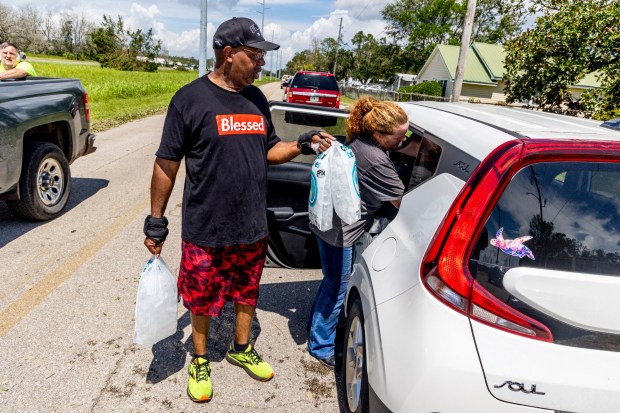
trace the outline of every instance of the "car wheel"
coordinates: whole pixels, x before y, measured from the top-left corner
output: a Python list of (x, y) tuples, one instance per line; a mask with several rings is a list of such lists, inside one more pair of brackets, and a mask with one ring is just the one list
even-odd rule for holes
[(48, 220), (58, 215), (67, 203), (71, 186), (71, 176), (69, 164), (63, 152), (55, 145), (45, 142), (36, 142), (27, 146), (25, 150), (21, 176), (19, 184), (20, 200), (16, 201), (7, 201), (9, 208), (15, 215), (34, 220)]
[(357, 298), (349, 311), (346, 322), (343, 351), (342, 380), (343, 392), (345, 396), (345, 412), (354, 413), (364, 413), (368, 412), (368, 381), (366, 365), (365, 335), (364, 326), (364, 320), (361, 301)]

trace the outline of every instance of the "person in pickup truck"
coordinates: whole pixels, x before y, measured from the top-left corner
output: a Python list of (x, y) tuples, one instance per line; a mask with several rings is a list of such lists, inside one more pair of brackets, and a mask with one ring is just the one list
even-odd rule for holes
[(235, 313), (235, 333), (225, 357), (228, 362), (243, 369), (255, 380), (267, 381), (273, 378), (274, 372), (270, 365), (261, 358), (250, 342), (251, 325), (259, 295), (259, 286), (268, 247), (267, 207), (266, 203), (267, 165), (286, 162), (301, 154), (315, 154), (331, 146), (332, 135), (312, 131), (302, 134), (296, 142), (284, 142), (277, 135), (272, 122), (268, 101), (260, 89), (253, 85), (265, 63), (264, 56), (267, 51), (276, 50), (279, 46), (264, 39), (257, 24), (248, 18), (233, 18), (222, 23), (214, 34), (215, 69), (180, 89), (173, 97), (168, 108), (151, 180), (151, 214), (145, 219), (144, 230), (146, 237), (144, 244), (151, 253), (159, 255), (168, 232), (165, 212), (181, 162), (185, 160), (185, 180), (182, 207), (181, 261), (178, 280), (178, 292), (190, 313), (194, 354), (189, 365), (187, 393), (193, 402), (206, 402), (212, 399), (211, 368), (207, 355), (207, 340), (211, 317), (220, 315), (226, 301), (232, 301)]
[(23, 78), (27, 76), (37, 76), (36, 72), (33, 66), (29, 62), (21, 61), (20, 57), (19, 50), (15, 44), (7, 42), (0, 44), (0, 56), (1, 60), (0, 67), (0, 80), (9, 79), (16, 79)]

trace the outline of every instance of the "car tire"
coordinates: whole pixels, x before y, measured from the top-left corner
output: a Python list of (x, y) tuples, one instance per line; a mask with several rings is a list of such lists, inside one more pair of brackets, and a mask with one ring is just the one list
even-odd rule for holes
[(348, 413), (368, 413), (369, 400), (368, 381), (366, 365), (366, 346), (364, 324), (364, 319), (361, 301), (357, 298), (353, 303), (347, 315), (343, 346), (341, 377), (341, 382), (343, 387), (344, 403), (344, 411)]
[(71, 176), (69, 164), (63, 152), (55, 145), (45, 142), (36, 142), (28, 145), (25, 149), (21, 176), (19, 184), (20, 200), (14, 201), (6, 201), (11, 213), (24, 218), (42, 221), (52, 219), (60, 213), (67, 203), (71, 187)]

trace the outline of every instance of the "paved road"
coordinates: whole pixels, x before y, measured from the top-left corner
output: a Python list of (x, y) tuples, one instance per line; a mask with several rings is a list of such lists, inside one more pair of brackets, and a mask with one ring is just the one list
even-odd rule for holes
[(280, 81), (265, 84), (260, 87), (263, 92), (269, 100), (282, 101), (283, 93), (283, 89), (280, 88)]
[[(2, 412), (281, 412), (339, 412), (334, 372), (315, 363), (305, 350), (306, 333), (304, 328), (310, 305), (320, 279), (319, 271), (295, 271), (272, 268), (266, 269), (252, 335), (258, 350), (276, 369), (276, 377), (268, 383), (255, 382), (240, 369), (225, 362), (224, 355), (232, 336), (233, 313), (230, 306), (213, 322), (209, 347), (215, 396), (207, 406), (192, 403), (185, 394), (187, 361), (192, 348), (188, 313), (181, 304), (178, 308), (179, 321), (177, 334), (148, 349), (132, 343), (136, 287), (140, 271), (149, 256), (142, 244), (143, 217), (149, 212), (149, 184), (153, 159), (163, 122), (163, 116), (153, 116), (98, 134), (95, 153), (77, 160), (72, 166), (73, 193), (65, 214), (51, 222), (37, 223), (19, 221), (11, 216), (4, 203), (0, 202), (0, 404)], [(180, 253), (180, 212), (182, 174), (168, 206), (171, 233), (162, 255), (176, 274)]]

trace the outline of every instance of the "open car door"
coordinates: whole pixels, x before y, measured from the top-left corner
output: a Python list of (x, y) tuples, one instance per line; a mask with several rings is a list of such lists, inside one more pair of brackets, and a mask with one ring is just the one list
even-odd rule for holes
[[(268, 166), (268, 183), (267, 208), (269, 231), (269, 260), (282, 267), (297, 268), (320, 268), (320, 259), (316, 241), (309, 227), (308, 200), (310, 188), (311, 167), (316, 155), (300, 155), (291, 161), (283, 164)], [(272, 119), (278, 136), (285, 142), (297, 141), (300, 134), (313, 130), (326, 131), (344, 143), (345, 139), (345, 125), (348, 113), (343, 110), (271, 101), (270, 105)]]

